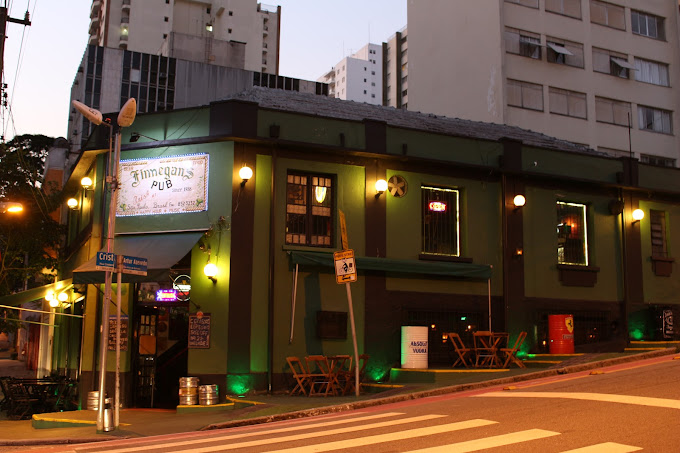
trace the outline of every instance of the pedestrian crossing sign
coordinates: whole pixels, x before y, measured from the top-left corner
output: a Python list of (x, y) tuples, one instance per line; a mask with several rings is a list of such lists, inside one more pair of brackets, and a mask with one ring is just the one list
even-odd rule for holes
[(336, 279), (337, 283), (340, 284), (350, 282), (355, 282), (357, 278), (354, 254), (353, 250), (350, 249), (337, 252), (334, 253), (334, 259)]

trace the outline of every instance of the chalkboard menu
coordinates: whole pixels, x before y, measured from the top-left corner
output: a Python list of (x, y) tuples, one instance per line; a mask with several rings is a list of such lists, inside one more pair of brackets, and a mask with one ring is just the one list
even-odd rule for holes
[[(120, 340), (120, 351), (128, 351), (128, 332), (129, 320), (128, 316), (121, 316), (121, 327), (120, 331), (121, 335)], [(117, 316), (110, 316), (109, 319), (108, 346), (108, 351), (115, 351), (116, 339), (116, 332)]]
[(211, 318), (209, 313), (197, 313), (189, 315), (189, 323), (188, 346), (190, 348), (198, 349), (201, 348), (205, 349), (210, 348), (210, 344)]

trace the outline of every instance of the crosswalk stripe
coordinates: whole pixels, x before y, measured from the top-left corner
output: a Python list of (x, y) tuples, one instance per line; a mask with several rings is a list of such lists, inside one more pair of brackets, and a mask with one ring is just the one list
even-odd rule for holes
[(643, 450), (639, 447), (625, 445), (612, 442), (603, 443), (589, 446), (562, 452), (563, 453), (626, 453)]
[(529, 441), (560, 435), (558, 432), (536, 429), (531, 429), (522, 431), (478, 439), (439, 446), (416, 450), (407, 453), (459, 453), (472, 452)]
[(372, 445), (380, 443), (408, 439), (466, 429), (485, 426), (498, 423), (499, 422), (479, 419), (465, 421), (433, 426), (383, 434), (343, 440), (301, 447), (300, 446), (291, 448), (271, 451), (267, 453), (305, 453), (330, 451), (334, 450)]
[(473, 397), (490, 397), (521, 398), (557, 398), (583, 400), (592, 401), (609, 402), (667, 408), (680, 409), (680, 401), (678, 400), (649, 397), (611, 394), (594, 393), (546, 392), (491, 392), (483, 394), (475, 395)]
[[(264, 439), (234, 443), (228, 445), (210, 446), (203, 448), (195, 448), (197, 444), (213, 443), (218, 441), (233, 440), (247, 437), (260, 436), (295, 430), (309, 429), (321, 427), (333, 424), (354, 422), (384, 416), (382, 414), (371, 416), (361, 417), (345, 420), (311, 424), (267, 430), (211, 437), (200, 439), (195, 438), (185, 441), (160, 443), (147, 446), (140, 446), (106, 450), (109, 453), (120, 453), (144, 450), (149, 448), (160, 449), (166, 448), (175, 451), (180, 447), (190, 445), (192, 452), (204, 452), (225, 450), (290, 441), (299, 440), (336, 434), (342, 434), (350, 432), (414, 423), (445, 417), (447, 416), (434, 414), (354, 426), (280, 437), (271, 437)], [(394, 415), (400, 413), (388, 413)]]

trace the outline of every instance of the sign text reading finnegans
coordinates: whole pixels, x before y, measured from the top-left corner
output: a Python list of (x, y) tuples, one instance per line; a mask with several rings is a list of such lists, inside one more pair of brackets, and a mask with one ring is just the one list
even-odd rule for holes
[(192, 155), (132, 160), (122, 160), (120, 164), (118, 204), (116, 216), (131, 216), (195, 212), (207, 210), (207, 191), (209, 158), (207, 154)]

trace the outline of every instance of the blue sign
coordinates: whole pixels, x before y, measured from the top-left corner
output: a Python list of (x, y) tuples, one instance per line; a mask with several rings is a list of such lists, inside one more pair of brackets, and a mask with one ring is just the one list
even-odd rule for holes
[(99, 251), (96, 255), (96, 259), (95, 268), (98, 270), (111, 271), (115, 270), (116, 259), (116, 255), (112, 253), (108, 253), (103, 251)]
[(122, 256), (122, 267), (121, 272), (126, 274), (130, 274), (146, 276), (147, 274), (147, 270), (148, 262), (147, 258), (128, 256)]

